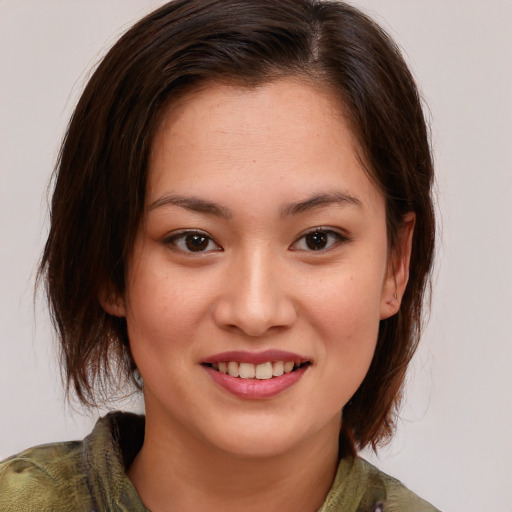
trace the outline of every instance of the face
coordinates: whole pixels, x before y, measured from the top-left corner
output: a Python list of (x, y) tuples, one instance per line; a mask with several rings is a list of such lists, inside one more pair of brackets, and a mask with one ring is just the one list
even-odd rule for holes
[(110, 310), (126, 317), (132, 354), (143, 378), (148, 425), (160, 425), (174, 436), (188, 437), (218, 450), (244, 456), (282, 453), (311, 440), (337, 436), (342, 408), (356, 391), (367, 373), (375, 348), (380, 320), (395, 313), (396, 278), (389, 270), (384, 198), (364, 172), (352, 133), (334, 96), (309, 84), (285, 79), (253, 89), (215, 84), (187, 96), (169, 111), (155, 139), (149, 166), (145, 220), (140, 227), (129, 266), (126, 295)]

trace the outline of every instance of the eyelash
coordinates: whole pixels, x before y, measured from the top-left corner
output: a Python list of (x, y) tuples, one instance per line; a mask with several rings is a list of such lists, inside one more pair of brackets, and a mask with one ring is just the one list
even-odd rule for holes
[[(291, 251), (316, 252), (325, 252), (329, 251), (340, 243), (350, 242), (350, 238), (331, 228), (323, 227), (315, 227), (300, 235), (290, 247)], [(176, 249), (184, 253), (195, 254), (203, 254), (213, 252), (222, 252), (223, 248), (211, 237), (206, 232), (199, 230), (187, 230), (172, 234), (164, 239), (163, 243)], [(319, 242), (321, 243), (325, 241), (326, 247), (311, 248), (311, 246), (307, 247), (297, 247), (302, 240), (307, 245), (307, 236), (320, 235)], [(201, 250), (191, 250), (190, 245), (180, 246), (180, 243), (187, 244), (187, 238), (196, 236), (201, 239), (195, 241), (200, 243), (195, 247)], [(212, 244), (217, 247), (214, 249), (207, 249)], [(203, 248), (200, 244), (207, 243)], [(331, 240), (329, 244), (329, 237)]]
[[(187, 230), (175, 233), (174, 233), (164, 239), (163, 242), (165, 245), (172, 246), (176, 249), (184, 253), (197, 254), (208, 253), (212, 251), (212, 249), (207, 250), (210, 244), (214, 244), (218, 248), (213, 250), (216, 252), (220, 252), (223, 250), (217, 242), (205, 232), (200, 230)], [(180, 247), (179, 243), (187, 244), (187, 237), (193, 237), (191, 236), (201, 237), (207, 242), (206, 249), (202, 250), (195, 251), (190, 249), (190, 247)]]
[[(328, 227), (315, 227), (302, 234), (292, 245), (292, 248), (298, 245), (302, 240), (307, 245), (306, 239), (308, 236), (317, 235), (321, 235), (325, 238), (327, 238), (327, 247), (313, 248), (299, 248), (291, 249), (307, 252), (325, 252), (329, 251), (341, 243), (349, 242), (351, 239), (338, 231)], [(328, 238), (334, 238), (329, 245)]]

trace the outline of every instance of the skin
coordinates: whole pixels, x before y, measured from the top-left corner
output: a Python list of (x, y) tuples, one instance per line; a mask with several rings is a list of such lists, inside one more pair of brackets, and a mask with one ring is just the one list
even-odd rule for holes
[[(410, 215), (401, 234), (403, 251), (388, 251), (384, 197), (364, 172), (355, 140), (338, 101), (330, 92), (303, 81), (282, 79), (256, 88), (212, 84), (187, 96), (169, 110), (153, 144), (149, 168), (145, 219), (138, 232), (129, 266), (126, 294), (103, 303), (109, 313), (126, 317), (133, 357), (143, 377), (147, 424), (145, 442), (128, 473), (147, 507), (155, 511), (180, 510), (280, 510), (317, 510), (322, 504), (336, 473), (341, 411), (365, 377), (374, 353), (380, 320), (396, 313), (407, 281), (409, 251), (414, 219)], [(305, 357), (311, 364), (299, 381), (279, 394), (263, 400), (244, 399), (224, 390), (211, 377), (200, 362), (214, 354), (234, 350), (257, 352), (269, 349), (287, 350)], [(183, 230), (199, 230), (205, 238), (204, 250), (190, 252)], [(321, 228), (326, 246), (312, 251), (306, 232)]]

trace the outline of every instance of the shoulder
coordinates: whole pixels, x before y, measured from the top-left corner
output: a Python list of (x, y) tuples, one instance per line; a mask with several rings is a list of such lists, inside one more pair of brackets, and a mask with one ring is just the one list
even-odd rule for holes
[(337, 512), (341, 511), (362, 512), (440, 512), (435, 507), (415, 494), (398, 480), (388, 475), (360, 457), (354, 458), (345, 458), (341, 460), (334, 483), (320, 512)]
[(69, 512), (89, 512), (93, 510), (118, 511), (146, 511), (133, 485), (126, 474), (126, 469), (142, 445), (144, 434), (144, 417), (128, 413), (113, 412), (98, 420), (92, 432), (82, 441), (44, 445), (29, 449), (0, 463), (0, 512)]
[(68, 442), (64, 443), (50, 444), (31, 448), (11, 457), (0, 463), (0, 511), (5, 512), (24, 512), (48, 510), (60, 511), (69, 510), (90, 510), (88, 504), (84, 502), (87, 486), (81, 466), (81, 442)]
[(370, 463), (363, 459), (359, 458), (359, 462), (365, 469), (369, 476), (369, 480), (376, 485), (385, 489), (385, 497), (382, 503), (381, 511), (384, 512), (439, 512), (439, 510), (410, 490), (397, 479), (381, 471)]

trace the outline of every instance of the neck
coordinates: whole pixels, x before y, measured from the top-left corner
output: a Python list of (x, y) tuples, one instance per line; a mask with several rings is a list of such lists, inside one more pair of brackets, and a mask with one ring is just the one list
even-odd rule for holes
[(272, 456), (260, 457), (245, 457), (222, 451), (193, 436), (188, 432), (164, 431), (161, 422), (152, 422), (149, 414), (147, 418), (145, 440), (141, 450), (128, 470), (128, 474), (146, 507), (155, 512), (166, 512), (182, 510), (199, 511), (203, 510), (228, 512), (243, 510), (248, 512), (264, 510), (268, 512), (290, 510), (315, 511), (320, 508), (334, 480), (338, 461), (338, 444), (339, 422), (335, 420), (324, 429), (294, 448)]

